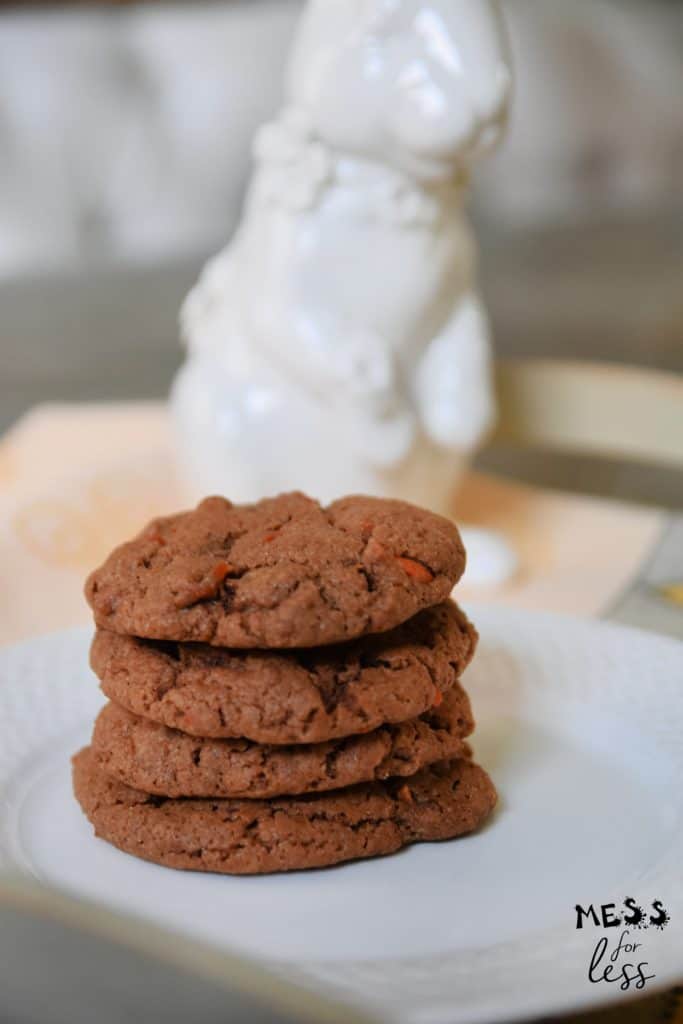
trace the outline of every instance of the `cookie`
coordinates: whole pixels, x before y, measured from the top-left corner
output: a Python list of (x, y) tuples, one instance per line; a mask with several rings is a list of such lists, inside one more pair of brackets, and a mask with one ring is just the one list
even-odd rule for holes
[(88, 747), (73, 758), (74, 793), (98, 836), (124, 851), (165, 866), (189, 870), (235, 874), (255, 874), (326, 866), (350, 860), (388, 854), (416, 841), (449, 839), (475, 830), (490, 814), (496, 802), (495, 788), (484, 770), (466, 759), (442, 763), (423, 770), (410, 779), (376, 782), (330, 793), (258, 801), (234, 799), (169, 799), (137, 791), (111, 778), (98, 767)]
[(125, 784), (147, 792), (170, 797), (231, 797), (262, 798), (331, 790), (377, 779), (413, 775), (427, 765), (464, 756), (464, 739), (474, 728), (469, 699), (458, 685), (445, 698), (442, 705), (418, 719), (395, 726), (386, 726), (367, 734), (315, 745), (270, 746), (237, 739), (198, 739), (134, 715), (114, 704), (108, 704), (97, 717), (91, 747), (98, 766)]
[(461, 610), (450, 601), (423, 612), (389, 633), (366, 637), (346, 645), (291, 652), (258, 652), (238, 653), (209, 646), (146, 641), (103, 631), (96, 632), (91, 649), (91, 664), (107, 697), (136, 714), (195, 736), (211, 738), (246, 738), (256, 742), (277, 744), (312, 743), (373, 731), (381, 725), (414, 719), (436, 704), (454, 685), (474, 654), (478, 635)]
[(88, 579), (85, 592), (98, 626), (115, 632), (149, 638), (199, 642), (234, 648), (294, 648), (324, 645), (389, 630), (424, 609), (446, 599), (464, 571), (465, 554), (457, 528), (449, 520), (399, 501), (362, 497), (343, 498), (326, 508), (300, 493), (294, 493), (239, 507), (220, 497), (206, 498), (195, 510), (153, 521), (138, 537), (116, 549)]

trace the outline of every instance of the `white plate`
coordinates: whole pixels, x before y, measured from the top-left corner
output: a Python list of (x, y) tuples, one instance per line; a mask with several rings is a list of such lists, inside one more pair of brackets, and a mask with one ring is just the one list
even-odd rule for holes
[(70, 793), (69, 755), (87, 741), (92, 720), (102, 700), (87, 663), (88, 630), (61, 632), (0, 653), (0, 867), (19, 868), (56, 887), (141, 916), (213, 945), (249, 953), (295, 979), (399, 1021), (462, 1022), (509, 1020), (581, 1008), (623, 997), (614, 983), (591, 984), (586, 976), (592, 949), (604, 933), (613, 945), (614, 931), (575, 928), (575, 905), (602, 904), (631, 896), (648, 905), (658, 898), (668, 909), (672, 922), (661, 932), (652, 928), (637, 934), (653, 974), (647, 990), (678, 982), (683, 974), (683, 645), (620, 627), (537, 614), (478, 608), (474, 616), (483, 636), (480, 651), (465, 680), (479, 721), (474, 750), (500, 787), (500, 809), (478, 835), (448, 843), (417, 846), (388, 858), (321, 871), (257, 878), (232, 878), (183, 874), (138, 861), (95, 839)]

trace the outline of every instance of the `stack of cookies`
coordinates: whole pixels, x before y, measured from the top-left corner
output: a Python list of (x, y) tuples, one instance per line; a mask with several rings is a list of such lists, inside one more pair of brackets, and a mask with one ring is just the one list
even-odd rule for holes
[(486, 773), (472, 762), (466, 739), (474, 727), (469, 701), (458, 680), (476, 650), (476, 631), (448, 596), (464, 570), (465, 557), (458, 531), (449, 520), (400, 502), (362, 497), (345, 498), (325, 508), (301, 494), (289, 494), (248, 506), (236, 506), (222, 498), (207, 498), (195, 510), (155, 521), (134, 540), (118, 548), (88, 580), (85, 591), (97, 624), (90, 660), (109, 702), (97, 718), (91, 745), (73, 758), (75, 794), (98, 835), (126, 852), (160, 864), (191, 870), (244, 874), (317, 867), (389, 853), (415, 841), (448, 839), (475, 830), (495, 806), (496, 792)]

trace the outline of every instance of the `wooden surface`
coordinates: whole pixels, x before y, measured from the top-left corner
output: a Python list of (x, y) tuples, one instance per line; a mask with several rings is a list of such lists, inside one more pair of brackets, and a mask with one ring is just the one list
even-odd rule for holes
[(533, 447), (551, 452), (587, 453), (605, 458), (617, 457), (683, 471), (683, 376), (649, 369), (590, 361), (521, 359), (499, 362), (497, 369), (497, 386), (499, 402), (499, 422), (492, 444), (499, 440), (524, 448)]

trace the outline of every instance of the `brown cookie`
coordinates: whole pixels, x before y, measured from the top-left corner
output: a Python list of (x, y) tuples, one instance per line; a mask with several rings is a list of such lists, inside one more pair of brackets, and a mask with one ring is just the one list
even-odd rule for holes
[(195, 510), (154, 521), (137, 538), (117, 548), (86, 582), (86, 595), (99, 626), (115, 632), (150, 638), (200, 642), (235, 648), (295, 648), (328, 644), (390, 629), (422, 610), (447, 598), (465, 568), (465, 554), (457, 528), (449, 520), (402, 502), (365, 497), (347, 497), (325, 508), (298, 492), (238, 507), (221, 497), (206, 498)]
[(91, 649), (91, 664), (107, 696), (136, 714), (195, 736), (214, 738), (244, 737), (259, 743), (317, 743), (350, 735), (370, 732), (386, 723), (396, 723), (418, 717), (441, 699), (454, 685), (474, 654), (478, 635), (461, 610), (450, 601), (423, 612), (389, 633), (366, 637), (349, 644), (312, 650), (237, 653), (209, 646), (146, 641), (103, 631), (96, 632)]
[(153, 862), (174, 868), (231, 874), (254, 874), (325, 866), (344, 861), (391, 853), (415, 841), (448, 839), (474, 830), (488, 817), (496, 802), (495, 788), (485, 771), (468, 760), (449, 761), (427, 768), (410, 779), (376, 782), (330, 793), (258, 801), (234, 799), (169, 799), (140, 792), (115, 780), (98, 768), (88, 747), (73, 759), (74, 792), (97, 835), (124, 851)]
[(383, 726), (369, 734), (313, 745), (269, 746), (238, 739), (198, 739), (134, 715), (115, 704), (107, 704), (96, 721), (91, 748), (98, 766), (125, 784), (147, 792), (170, 797), (230, 797), (263, 798), (331, 790), (377, 779), (413, 775), (427, 765), (464, 756), (464, 739), (474, 727), (469, 700), (459, 685), (445, 697), (442, 706), (415, 720), (394, 726)]

